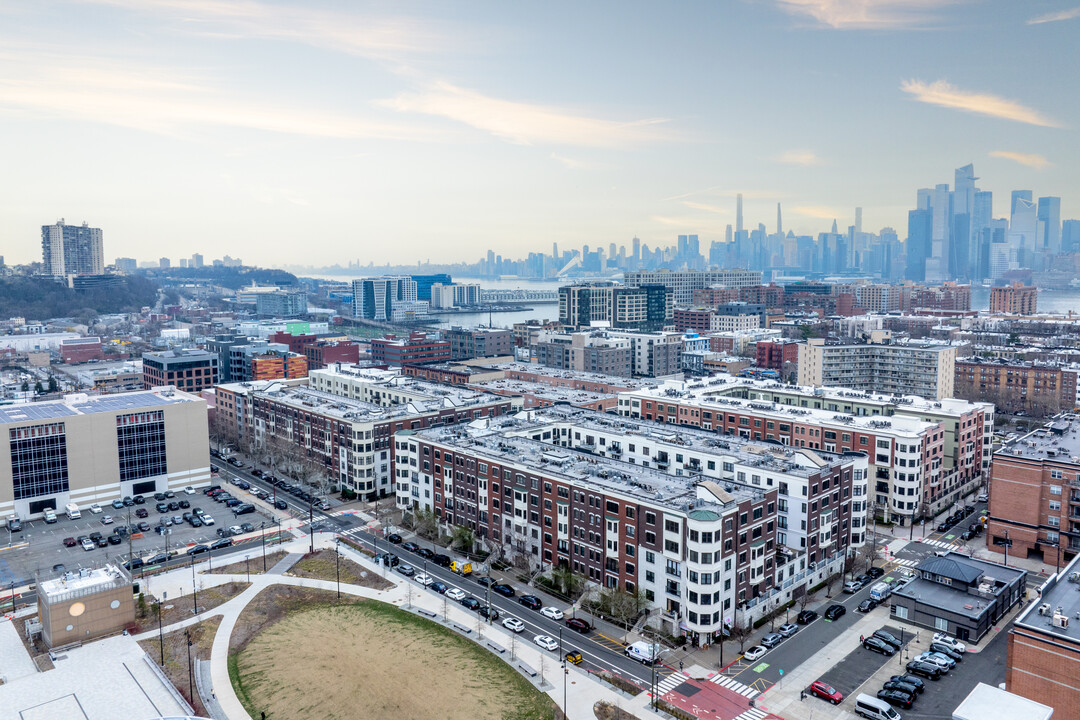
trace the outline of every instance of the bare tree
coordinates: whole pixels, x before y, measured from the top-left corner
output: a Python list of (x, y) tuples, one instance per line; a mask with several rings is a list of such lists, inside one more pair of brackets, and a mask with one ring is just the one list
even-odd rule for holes
[(729, 629), (729, 638), (739, 643), (740, 652), (744, 651), (746, 641), (753, 632), (752, 624), (742, 623), (735, 622)]

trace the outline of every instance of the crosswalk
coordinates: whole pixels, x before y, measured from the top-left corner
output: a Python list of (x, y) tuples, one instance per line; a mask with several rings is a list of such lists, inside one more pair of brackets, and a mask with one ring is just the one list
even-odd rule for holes
[(907, 559), (896, 558), (895, 561), (897, 564), (908, 567), (913, 567), (917, 565), (920, 561), (919, 560)]
[(765, 711), (757, 708), (750, 708), (734, 718), (734, 720), (761, 720), (769, 714)]
[(690, 678), (689, 676), (681, 672), (674, 672), (661, 680), (657, 685), (657, 696), (661, 697)]
[(750, 699), (755, 697), (759, 694), (759, 691), (740, 682), (724, 675), (717, 674), (710, 678), (710, 681)]
[(919, 540), (921, 543), (944, 548), (953, 548), (957, 546), (953, 543), (940, 540), (926, 539)]

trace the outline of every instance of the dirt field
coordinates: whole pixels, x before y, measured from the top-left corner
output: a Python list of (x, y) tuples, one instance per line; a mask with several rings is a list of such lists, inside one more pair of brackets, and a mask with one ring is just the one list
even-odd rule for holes
[(294, 610), (256, 634), (230, 660), (230, 672), (238, 695), (253, 718), (265, 709), (269, 718), (317, 717), (332, 720), (360, 720), (391, 717), (408, 718), (436, 717), (457, 720), (491, 719), (532, 720), (553, 719), (554, 705), (504, 662), (447, 629), (382, 603), (363, 601), (347, 604), (293, 606)]
[[(201, 614), (226, 602), (245, 590), (250, 584), (246, 582), (231, 582), (198, 590), (198, 609)], [(162, 624), (168, 625), (178, 621), (192, 617), (195, 603), (192, 595), (188, 594), (178, 598), (167, 598), (162, 605)], [(157, 626), (158, 621), (156, 609), (154, 605), (154, 598), (147, 597), (148, 609), (146, 618), (139, 618), (138, 621), (144, 630)]]
[[(334, 549), (323, 549), (307, 555), (289, 570), (285, 575), (335, 581), (338, 569)], [(353, 584), (383, 590), (394, 587), (394, 583), (374, 571), (366, 569), (345, 557), (340, 558), (340, 581), (344, 584)]]

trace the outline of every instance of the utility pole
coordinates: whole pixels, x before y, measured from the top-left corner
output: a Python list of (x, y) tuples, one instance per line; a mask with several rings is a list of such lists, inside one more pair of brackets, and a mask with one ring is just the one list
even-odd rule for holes
[(267, 570), (266, 564), (265, 543), (265, 521), (260, 524), (260, 536), (262, 555), (263, 564), (263, 568), (264, 574)]
[(188, 665), (189, 677), (189, 697), (194, 704), (193, 685), (192, 665), (191, 654), (191, 649), (192, 643), (189, 630), (185, 630), (185, 635), (187, 642)]
[(130, 506), (127, 509), (127, 523), (128, 555), (128, 562), (130, 568), (133, 558), (133, 541), (131, 537), (131, 527)]
[(195, 616), (198, 614), (197, 597), (197, 587), (195, 569), (195, 556), (191, 554), (191, 564), (193, 583), (194, 612)]
[(158, 601), (157, 605), (159, 625), (160, 662), (162, 667), (164, 666), (164, 648), (162, 622), (162, 605), (167, 596), (167, 592), (162, 591), (162, 598)]
[(335, 538), (336, 568), (337, 597), (340, 601), (340, 537)]

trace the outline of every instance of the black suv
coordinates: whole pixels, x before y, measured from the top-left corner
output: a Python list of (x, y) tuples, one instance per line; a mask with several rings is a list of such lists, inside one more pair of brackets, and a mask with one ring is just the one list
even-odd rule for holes
[(896, 650), (899, 650), (903, 645), (900, 639), (888, 632), (883, 630), (878, 630), (873, 633), (873, 637), (877, 638), (890, 645)]
[(818, 618), (818, 613), (813, 610), (803, 610), (798, 615), (796, 619), (798, 624), (808, 624)]
[(835, 604), (827, 608), (824, 614), (824, 617), (829, 620), (835, 620), (837, 619), (846, 613), (846, 609), (843, 605)]
[(918, 660), (912, 660), (905, 665), (908, 673), (922, 676), (935, 681), (940, 679), (942, 673), (940, 667), (934, 664)]
[(465, 607), (469, 610), (478, 611), (482, 604), (475, 597), (467, 596), (460, 601), (461, 605)]
[(542, 602), (537, 597), (530, 595), (524, 595), (518, 598), (518, 603), (532, 610), (537, 611), (543, 607)]
[(447, 555), (443, 554), (434, 554), (430, 559), (433, 563), (442, 567), (449, 567), (451, 562), (451, 558)]

